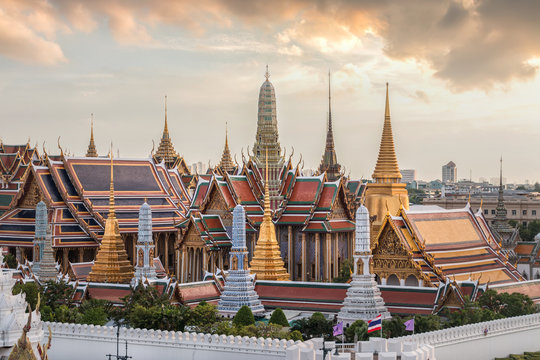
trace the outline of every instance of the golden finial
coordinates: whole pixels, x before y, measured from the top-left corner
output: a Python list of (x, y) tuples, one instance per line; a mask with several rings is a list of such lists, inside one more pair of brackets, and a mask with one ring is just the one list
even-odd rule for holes
[(57, 143), (59, 150), (60, 148), (61, 154), (62, 155), (63, 155), (63, 151), (60, 144), (60, 136), (58, 136)]
[(113, 145), (111, 141), (110, 152), (110, 183), (109, 204), (109, 213), (108, 217), (111, 218), (115, 218), (115, 212), (114, 191), (114, 173), (113, 152)]
[(268, 67), (268, 63), (266, 66), (266, 70), (265, 75), (266, 81), (268, 81), (270, 76)]
[(387, 216), (390, 216), (391, 215), (390, 212), (388, 204), (388, 201), (386, 201), (385, 204), (387, 212)]
[(168, 129), (167, 114), (167, 95), (165, 95), (165, 120), (164, 133), (168, 133)]
[(390, 117), (389, 102), (389, 89), (388, 91), (389, 84), (390, 83), (386, 82), (386, 96), (385, 113), (385, 117), (389, 118)]
[(95, 139), (94, 138), (93, 128), (94, 120), (94, 115), (95, 114), (91, 113), (91, 140)]
[(479, 210), (481, 210), (483, 205), (483, 197), (481, 197), (481, 200)]

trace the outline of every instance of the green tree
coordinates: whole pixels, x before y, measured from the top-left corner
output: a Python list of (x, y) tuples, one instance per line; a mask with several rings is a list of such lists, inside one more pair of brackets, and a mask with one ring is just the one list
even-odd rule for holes
[(301, 332), (297, 330), (294, 330), (289, 333), (289, 339), (295, 341), (302, 341), (303, 339), (302, 334)]
[(362, 341), (366, 340), (367, 336), (367, 323), (361, 320), (357, 320), (347, 327), (344, 331), (346, 342), (351, 343), (355, 341)]
[(82, 314), (78, 312), (77, 308), (70, 308), (66, 305), (59, 305), (54, 312), (54, 321), (65, 323), (81, 323), (82, 319)]
[(80, 322), (84, 324), (102, 325), (106, 324), (109, 318), (109, 312), (113, 305), (109, 301), (95, 299), (91, 299), (83, 302), (78, 309), (82, 316)]
[(126, 321), (130, 327), (160, 330), (177, 331), (183, 331), (189, 316), (187, 307), (183, 306), (177, 307), (178, 306), (169, 305), (153, 306), (148, 308), (136, 303), (126, 315)]
[(37, 284), (35, 282), (20, 283), (16, 283), (12, 290), (13, 296), (22, 292), (25, 294), (26, 303), (27, 301), (30, 305), (32, 310), (35, 310), (36, 308), (38, 297), (40, 290)]
[(215, 305), (209, 304), (202, 300), (196, 307), (191, 310), (187, 325), (196, 326), (198, 331), (208, 333), (212, 331), (212, 330), (221, 319), (221, 317), (219, 314)]
[(49, 281), (45, 283), (44, 288), (42, 294), (42, 305), (46, 305), (50, 307), (53, 312), (61, 305), (65, 305), (69, 307), (73, 302), (73, 295), (75, 291), (73, 287), (66, 282), (62, 281), (58, 282), (53, 281)]
[(354, 268), (354, 264), (353, 259), (346, 259), (342, 261), (342, 265), (341, 268), (339, 272), (339, 276), (334, 278), (332, 282), (339, 283), (346, 283), (351, 277), (352, 272)]
[(13, 254), (7, 253), (4, 258), (4, 262), (7, 266), (8, 268), (12, 269), (16, 269), (17, 267), (17, 260), (16, 258)]
[[(415, 315), (415, 319), (414, 323), (415, 327), (415, 333), (420, 333), (433, 331), (438, 330), (442, 328), (441, 318), (436, 315)], [(403, 329), (404, 333), (406, 331)]]
[(269, 320), (269, 323), (274, 324), (280, 325), (284, 327), (288, 327), (290, 326), (288, 321), (282, 309), (278, 308), (276, 308), (273, 312)]
[(248, 306), (244, 305), (245, 306), (242, 306), (234, 317), (232, 321), (234, 325), (239, 326), (244, 326), (251, 325), (255, 324), (255, 320), (253, 314), (251, 310)]
[(305, 339), (309, 339), (315, 337), (319, 337), (323, 336), (326, 340), (327, 339), (333, 338), (332, 333), (333, 321), (327, 320), (322, 313), (316, 312), (309, 318), (305, 318), (295, 321), (291, 329), (292, 331), (296, 330), (300, 331)]
[(383, 334), (385, 338), (390, 338), (397, 337), (405, 335), (405, 326), (402, 319), (398, 316), (395, 316), (388, 320), (383, 320)]

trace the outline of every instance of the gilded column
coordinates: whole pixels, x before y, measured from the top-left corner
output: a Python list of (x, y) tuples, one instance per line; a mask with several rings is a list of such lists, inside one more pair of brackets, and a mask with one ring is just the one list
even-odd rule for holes
[(292, 226), (288, 224), (287, 231), (287, 235), (288, 257), (288, 271), (290, 276), (290, 280), (294, 280), (294, 262), (295, 258), (294, 253), (294, 246), (292, 236)]
[(306, 251), (306, 234), (304, 233), (302, 233), (301, 247), (302, 249), (301, 258), (301, 262), (302, 266), (301, 267), (302, 272), (301, 277), (301, 281), (306, 281), (306, 258), (307, 260)]
[(325, 248), (324, 255), (325, 262), (324, 267), (324, 281), (329, 281), (331, 276), (331, 233), (326, 233), (325, 239), (324, 250)]
[(204, 271), (208, 271), (208, 253), (206, 248), (204, 248), (203, 251), (203, 259), (202, 270)]
[(69, 250), (66, 248), (64, 248), (63, 251), (63, 255), (62, 268), (64, 273), (67, 271), (68, 267), (69, 260), (68, 256)]
[(320, 234), (315, 232), (315, 274), (312, 274), (312, 277), (314, 277), (315, 281), (320, 281), (320, 270), (321, 266), (320, 261)]
[(333, 234), (334, 240), (334, 272), (333, 277), (335, 277), (339, 276), (339, 233), (335, 233)]
[(168, 252), (169, 238), (168, 234), (165, 234), (164, 243), (165, 248), (164, 249), (164, 266), (167, 273), (169, 272), (169, 261)]

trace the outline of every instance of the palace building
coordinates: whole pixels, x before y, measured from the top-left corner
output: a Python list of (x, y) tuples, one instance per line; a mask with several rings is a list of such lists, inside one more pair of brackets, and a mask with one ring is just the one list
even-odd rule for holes
[[(175, 277), (178, 284), (199, 282), (231, 268), (233, 210), (240, 204), (245, 212), (247, 263), (258, 282), (261, 298), (267, 297), (274, 281), (279, 281), (283, 288), (291, 288), (294, 281), (331, 282), (340, 275), (346, 260), (352, 261), (354, 253), (355, 211), (363, 204), (370, 215), (372, 270), (381, 286), (410, 286), (433, 289), (429, 304), (440, 304), (439, 295), (457, 287), (453, 282), (468, 281), (478, 284), (515, 282), (523, 279), (510, 260), (500, 232), (492, 231), (482, 212), (473, 212), (470, 207), (454, 210), (429, 207), (409, 208), (408, 195), (399, 170), (391, 125), (388, 86), (380, 147), (372, 182), (366, 183), (343, 176), (335, 150), (332, 123), (330, 85), (328, 122), (324, 154), (318, 173), (313, 176), (303, 176), (301, 160), (293, 164), (293, 154), (285, 158), (278, 140), (275, 91), (267, 71), (259, 94), (256, 141), (251, 154), (240, 163), (233, 162), (227, 132), (220, 163), (206, 174), (191, 174), (184, 160), (174, 148), (169, 131), (166, 100), (164, 126), (159, 148), (146, 159), (131, 159), (99, 157), (94, 142), (93, 125), (86, 157), (69, 156), (60, 149), (60, 155), (40, 154), (28, 144), (18, 146), (0, 145), (1, 184), (0, 201), (0, 244), (18, 256), (19, 261), (34, 260), (33, 250), (36, 243), (40, 248), (44, 235), (35, 236), (36, 207), (41, 201), (45, 204), (54, 259), (61, 265), (61, 272), (81, 281), (128, 283), (135, 269), (138, 278)], [(116, 270), (107, 265), (110, 259), (122, 264)], [(219, 292), (220, 282), (210, 290), (214, 295)]]

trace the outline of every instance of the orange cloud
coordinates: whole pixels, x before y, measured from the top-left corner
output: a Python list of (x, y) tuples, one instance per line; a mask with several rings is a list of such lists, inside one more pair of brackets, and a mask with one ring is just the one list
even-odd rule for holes
[[(173, 26), (189, 30), (202, 41), (223, 31), (251, 32), (261, 42), (275, 43), (271, 50), (297, 57), (318, 55), (338, 57), (361, 54), (365, 38), (376, 36), (382, 40), (384, 54), (394, 60), (414, 59), (430, 66), (435, 76), (447, 82), (449, 87), (458, 91), (474, 88), (488, 89), (517, 79), (522, 80), (535, 77), (537, 68), (528, 60), (540, 57), (540, 24), (535, 17), (540, 11), (540, 2), (533, 0), (514, 2), (503, 0), (418, 0), (400, 1), (378, 0), (282, 1), (252, 0), (200, 0), (196, 2), (187, 0), (136, 1), (124, 0), (0, 0), (1, 20), (6, 30), (0, 35), (3, 43), (10, 46), (0, 48), (0, 53), (15, 59), (24, 59), (33, 53), (32, 48), (51, 48), (47, 55), (33, 60), (44, 63), (65, 61), (61, 48), (52, 40), (57, 31), (94, 31), (101, 22), (106, 24), (118, 43), (128, 45), (155, 45), (159, 40), (159, 25)], [(23, 23), (12, 28), (9, 21)]]

